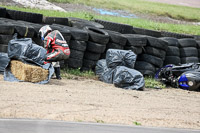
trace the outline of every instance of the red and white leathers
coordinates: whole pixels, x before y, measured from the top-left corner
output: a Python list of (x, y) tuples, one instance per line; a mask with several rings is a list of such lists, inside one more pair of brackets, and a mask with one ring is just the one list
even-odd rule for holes
[(55, 30), (51, 32), (44, 38), (44, 46), (47, 50), (46, 61), (48, 61), (52, 62), (64, 60), (69, 58), (70, 54), (70, 50), (66, 41), (62, 35), (58, 30)]

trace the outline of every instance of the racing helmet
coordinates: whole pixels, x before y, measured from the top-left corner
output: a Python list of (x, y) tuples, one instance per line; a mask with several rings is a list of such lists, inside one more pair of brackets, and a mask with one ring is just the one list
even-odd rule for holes
[(43, 41), (44, 39), (47, 35), (47, 34), (51, 32), (52, 30), (49, 25), (46, 25), (42, 27), (41, 28), (39, 31), (39, 36), (40, 36)]

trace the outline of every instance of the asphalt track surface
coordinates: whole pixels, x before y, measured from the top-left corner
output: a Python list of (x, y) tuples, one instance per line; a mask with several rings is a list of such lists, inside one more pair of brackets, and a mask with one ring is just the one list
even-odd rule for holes
[(200, 133), (200, 130), (186, 129), (165, 128), (144, 127), (140, 126), (132, 126), (118, 125), (104, 124), (92, 123), (72, 122), (57, 121), (43, 120), (39, 120), (19, 119), (0, 119), (0, 133)]

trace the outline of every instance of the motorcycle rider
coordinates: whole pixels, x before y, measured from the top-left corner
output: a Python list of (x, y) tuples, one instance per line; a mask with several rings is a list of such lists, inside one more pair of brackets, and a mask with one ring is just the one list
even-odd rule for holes
[(60, 72), (60, 66), (59, 61), (64, 60), (69, 58), (70, 54), (70, 50), (68, 45), (66, 41), (62, 35), (58, 30), (54, 30), (54, 32), (49, 25), (46, 25), (40, 28), (42, 29), (39, 30), (39, 34), (41, 38), (44, 43), (44, 46), (47, 51), (47, 53), (45, 59), (48, 62), (52, 62), (53, 65), (55, 70), (56, 77), (57, 79), (61, 79)]

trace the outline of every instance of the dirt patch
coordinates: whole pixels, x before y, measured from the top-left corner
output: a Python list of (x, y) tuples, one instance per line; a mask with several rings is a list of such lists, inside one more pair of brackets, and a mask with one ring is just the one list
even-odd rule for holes
[[(153, 21), (158, 22), (164, 23), (181, 24), (199, 25), (200, 25), (200, 23), (196, 22), (191, 22), (179, 20), (173, 19), (169, 17), (159, 16), (147, 14), (136, 13), (133, 15), (135, 15), (139, 18)], [(66, 11), (73, 12), (77, 11), (78, 12), (89, 12), (94, 13), (99, 15), (99, 13), (98, 13), (93, 10), (95, 8), (93, 7), (92, 7), (80, 4), (76, 4), (62, 3), (52, 3), (55, 5), (59, 7), (61, 7), (62, 11), (64, 9)], [(0, 4), (3, 5), (15, 6), (24, 7), (31, 6), (29, 5), (22, 5), (11, 0), (0, 0)], [(37, 0), (35, 5), (37, 5), (39, 9), (40, 8), (45, 6), (44, 5), (40, 5), (41, 1)], [(112, 12), (121, 13), (122, 11), (116, 10), (111, 10)], [(127, 12), (126, 12), (123, 11), (123, 12), (125, 16), (127, 16), (131, 14)], [(32, 4), (32, 7), (37, 8), (36, 7), (36, 6), (34, 7), (34, 4)], [(57, 8), (54, 9), (57, 10)], [(47, 9), (49, 9), (48, 7)], [(38, 1), (40, 2), (37, 2)]]
[[(200, 25), (199, 24), (198, 22), (192, 22), (180, 20), (173, 19), (169, 17), (161, 16), (160, 16), (149, 14), (136, 13), (133, 15), (135, 15), (139, 18), (153, 21), (158, 22), (164, 23), (181, 24)], [(66, 11), (73, 12), (75, 11), (80, 12), (89, 12), (100, 15), (99, 13), (94, 11), (94, 7), (87, 6), (85, 5), (77, 4), (61, 3), (52, 3), (54, 4), (66, 10)], [(120, 13), (123, 11), (117, 10), (109, 10), (116, 13)], [(128, 16), (131, 14), (127, 12), (125, 12), (123, 10), (124, 16)]]
[(74, 80), (64, 79), (60, 81), (52, 79), (49, 84), (43, 85), (21, 82), (9, 82), (3, 81), (3, 76), (0, 74), (0, 118), (30, 118), (47, 119), (72, 121), (112, 123), (134, 125), (134, 122), (137, 122), (144, 126), (151, 126), (185, 128), (200, 129), (200, 97), (199, 92), (191, 92), (179, 89), (170, 89), (156, 90), (142, 91), (126, 90), (114, 87), (113, 85), (94, 80), (86, 79), (80, 79)]

